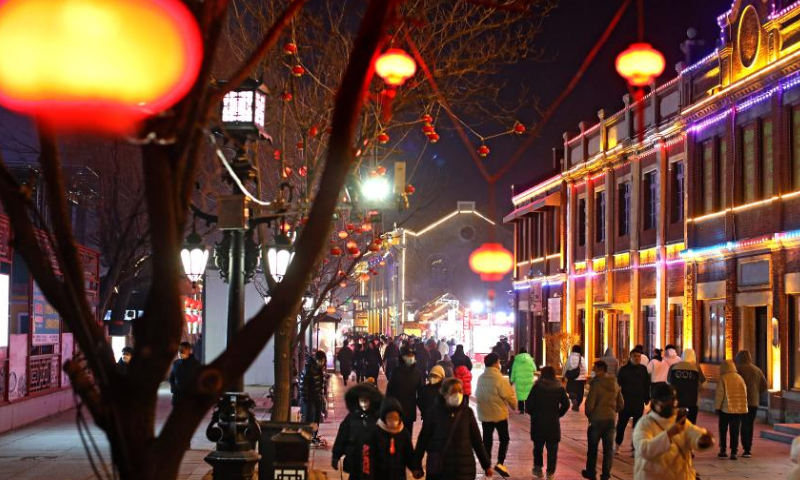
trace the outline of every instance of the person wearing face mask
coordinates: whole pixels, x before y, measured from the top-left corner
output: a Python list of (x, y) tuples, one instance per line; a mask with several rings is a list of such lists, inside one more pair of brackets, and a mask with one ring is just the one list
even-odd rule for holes
[(380, 411), (380, 416), (368, 442), (368, 449), (363, 463), (365, 472), (363, 478), (379, 480), (406, 480), (406, 469), (416, 471), (413, 444), (409, 433), (405, 430), (403, 420), (403, 409), (396, 399), (387, 396), (382, 405)]
[(619, 385), (614, 377), (607, 374), (607, 365), (601, 360), (597, 360), (593, 366), (594, 378), (591, 383), (585, 406), (585, 414), (589, 420), (588, 436), (588, 447), (586, 467), (581, 473), (583, 478), (590, 480), (595, 480), (598, 451), (598, 445), (602, 440), (603, 448), (603, 460), (601, 476), (601, 480), (609, 480), (613, 463), (613, 447), (616, 415), (624, 408), (624, 402)]
[[(643, 355), (639, 350), (635, 349), (630, 352), (629, 361), (618, 370), (617, 381), (620, 387), (625, 406), (619, 413), (616, 425), (616, 434), (614, 452), (618, 454), (624, 441), (625, 431), (630, 420), (632, 419), (634, 429), (643, 415), (645, 406), (650, 401), (650, 376), (646, 366), (642, 364)], [(631, 456), (635, 456), (635, 451), (632, 446)]]
[(684, 410), (679, 411), (675, 390), (671, 385), (662, 384), (654, 387), (650, 412), (641, 419), (634, 430), (634, 444), (637, 452), (634, 465), (634, 480), (692, 480), (698, 478), (692, 463), (692, 451), (712, 448), (714, 440), (708, 431), (693, 424), (686, 418)]
[(415, 464), (418, 470), (414, 474), (414, 478), (420, 478), (423, 473), (421, 468), (423, 456), (427, 455), (425, 471), (427, 480), (474, 480), (476, 475), (475, 455), (488, 478), (493, 476), (490, 460), (483, 443), (476, 418), (463, 391), (463, 387), (459, 379), (451, 378), (443, 380), (439, 399), (423, 424), (415, 450)]
[(417, 406), (419, 405), (420, 392), (423, 386), (423, 379), (422, 375), (416, 366), (415, 351), (410, 347), (404, 347), (401, 351), (401, 363), (394, 371), (391, 378), (388, 383), (385, 396), (397, 399), (402, 407), (404, 412), (403, 422), (408, 433), (413, 436), (413, 426), (416, 419)]
[(478, 420), (481, 422), (485, 449), (491, 460), (494, 431), (498, 432), (499, 444), (497, 463), (494, 469), (503, 477), (509, 477), (510, 473), (504, 465), (510, 441), (508, 416), (509, 417), (508, 409), (517, 407), (517, 397), (514, 389), (510, 384), (508, 379), (502, 374), (499, 356), (495, 353), (491, 353), (484, 358), (485, 369), (483, 374), (479, 377), (476, 390)]
[[(534, 444), (533, 451), (534, 465), (532, 471), (533, 477), (541, 479), (545, 472), (547, 480), (554, 480), (557, 463), (558, 449), (561, 438), (560, 418), (564, 416), (570, 407), (570, 401), (565, 389), (560, 381), (556, 379), (555, 370), (552, 366), (545, 366), (541, 371), (540, 378), (534, 385), (526, 401), (526, 410), (530, 416), (530, 437)], [(547, 448), (547, 466), (544, 473), (544, 451)]]
[(200, 363), (192, 354), (192, 345), (188, 342), (182, 342), (179, 346), (179, 358), (173, 362), (169, 380), (171, 393), (173, 394), (172, 403), (173, 407), (177, 404), (180, 397), (188, 388), (191, 381), (198, 373), (201, 367)]
[(339, 426), (332, 450), (332, 466), (337, 471), (340, 459), (344, 456), (343, 469), (354, 480), (362, 478), (362, 457), (364, 445), (368, 444), (378, 418), (383, 395), (372, 385), (363, 383), (354, 386), (345, 392), (345, 402), (348, 413)]
[(426, 419), (428, 413), (435, 403), (439, 395), (439, 391), (441, 387), (441, 383), (446, 375), (444, 369), (438, 365), (434, 365), (431, 369), (428, 379), (428, 384), (422, 387), (419, 399), (419, 408), (423, 421)]
[[(304, 371), (300, 374), (298, 383), (300, 399), (301, 413), (304, 422), (314, 425), (318, 425), (321, 421), (325, 403), (324, 391), (325, 387), (324, 368), (326, 361), (326, 354), (321, 351), (317, 351), (306, 360)], [(314, 428), (314, 436), (311, 443), (315, 446), (323, 445), (324, 441), (318, 436), (318, 429)]]

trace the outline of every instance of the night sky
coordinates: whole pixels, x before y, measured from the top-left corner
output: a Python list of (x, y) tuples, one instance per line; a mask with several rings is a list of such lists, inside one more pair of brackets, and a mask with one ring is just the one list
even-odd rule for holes
[[(566, 131), (577, 133), (579, 121), (597, 123), (597, 111), (604, 108), (609, 115), (623, 108), (622, 97), (627, 91), (624, 81), (614, 70), (616, 55), (636, 40), (636, 2), (633, 1), (621, 21), (572, 94), (551, 119), (541, 136), (496, 187), (497, 209), (490, 216), (499, 220), (512, 209), (510, 188), (513, 183), (518, 192), (552, 175), (552, 148), (563, 145), (562, 134)], [(547, 19), (537, 44), (546, 48), (546, 60), (520, 65), (508, 71), (509, 83), (524, 84), (531, 93), (539, 97), (540, 108), (544, 110), (569, 81), (623, 2), (619, 0), (563, 0), (557, 10)], [(415, 174), (409, 181), (417, 186), (418, 195), (412, 200), (412, 216), (405, 225), (415, 230), (454, 210), (457, 200), (476, 200), (480, 211), (488, 211), (487, 186), (456, 133), (439, 131), (443, 139), (432, 148), (428, 148)], [(676, 76), (674, 65), (684, 58), (679, 46), (686, 37), (688, 27), (694, 27), (705, 44), (700, 50), (700, 58), (714, 49), (719, 33), (716, 17), (730, 8), (730, 0), (645, 0), (645, 40), (665, 54), (667, 67), (657, 83), (664, 83)], [(486, 143), (493, 151), (484, 161), (491, 172), (498, 169), (524, 140), (507, 136)], [(532, 109), (523, 109), (521, 121), (529, 126), (535, 119)], [(414, 161), (410, 159), (408, 170), (410, 175)], [(481, 131), (489, 134), (492, 130), (488, 128)]]

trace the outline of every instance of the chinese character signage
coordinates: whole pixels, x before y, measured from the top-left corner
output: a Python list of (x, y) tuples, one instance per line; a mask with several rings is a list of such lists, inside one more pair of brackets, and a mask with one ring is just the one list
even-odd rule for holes
[(60, 318), (59, 314), (46, 300), (43, 294), (36, 283), (32, 281), (32, 300), (31, 304), (32, 314), (32, 346), (49, 345), (57, 345), (60, 341)]

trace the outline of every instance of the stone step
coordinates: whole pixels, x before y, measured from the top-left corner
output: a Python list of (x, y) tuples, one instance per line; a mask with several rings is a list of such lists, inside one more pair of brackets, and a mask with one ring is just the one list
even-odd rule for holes
[(774, 430), (779, 432), (788, 434), (796, 436), (800, 436), (800, 424), (791, 424), (774, 424)]
[(796, 435), (789, 434), (780, 432), (775, 430), (762, 430), (761, 433), (761, 438), (763, 438), (774, 441), (787, 444), (791, 444), (794, 439)]

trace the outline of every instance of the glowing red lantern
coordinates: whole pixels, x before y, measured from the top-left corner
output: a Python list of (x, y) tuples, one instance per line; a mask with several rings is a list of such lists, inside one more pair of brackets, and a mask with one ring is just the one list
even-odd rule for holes
[(630, 85), (640, 87), (648, 85), (656, 78), (662, 74), (665, 68), (665, 60), (663, 55), (657, 50), (647, 43), (634, 43), (627, 49), (618, 55), (615, 63), (617, 72), (628, 81)]
[(333, 246), (330, 251), (331, 255), (336, 256), (340, 256), (343, 252), (339, 247)]
[(486, 146), (482, 145), (477, 149), (477, 153), (482, 157), (486, 157), (490, 153), (490, 149)]
[(315, 137), (317, 136), (319, 132), (318, 127), (314, 126), (312, 126), (309, 130), (309, 134), (311, 137)]
[(380, 251), (380, 245), (376, 243), (373, 242), (369, 244), (368, 249), (371, 252), (376, 252)]
[(364, 273), (360, 275), (359, 279), (363, 282), (369, 281), (370, 279), (370, 275), (366, 273)]
[(516, 123), (514, 126), (514, 133), (522, 135), (526, 130), (526, 128), (523, 124), (519, 123)]
[(422, 128), (423, 133), (428, 134), (435, 132), (435, 128), (433, 125), (427, 124), (429, 125), (424, 125)]
[(281, 150), (276, 149), (276, 150), (273, 151), (273, 156), (276, 161), (280, 161), (281, 159)]
[(336, 312), (336, 307), (335, 307), (331, 305), (326, 308), (326, 312), (329, 314), (335, 314)]
[(377, 141), (381, 144), (387, 144), (390, 139), (389, 135), (384, 132), (381, 132), (377, 137)]
[(386, 171), (387, 171), (385, 167), (383, 166), (378, 166), (376, 169), (376, 171), (377, 175), (381, 176), (385, 175)]
[(283, 53), (287, 55), (292, 55), (296, 53), (297, 52), (297, 48), (296, 44), (290, 42), (283, 45)]
[(433, 119), (431, 115), (426, 114), (421, 117), (421, 121), (427, 124), (429, 124), (433, 122)]
[(437, 133), (434, 132), (427, 135), (427, 136), (430, 142), (435, 144), (436, 143), (439, 141), (440, 137)]
[(396, 48), (392, 48), (380, 55), (376, 61), (375, 65), (375, 69), (377, 73), (384, 81), (387, 84), (394, 87), (402, 85), (406, 80), (414, 75), (416, 71), (416, 63), (405, 51)]
[(354, 224), (350, 223), (349, 223), (345, 225), (345, 229), (349, 232), (354, 230), (355, 228)]
[(298, 174), (302, 177), (306, 177), (308, 173), (307, 167), (305, 166), (300, 166), (298, 170)]
[(470, 267), (475, 273), (479, 274), (483, 281), (497, 281), (502, 280), (503, 276), (512, 270), (513, 266), (513, 259), (512, 254), (499, 243), (486, 243), (472, 253), (469, 258)]
[(291, 69), (292, 76), (299, 77), (301, 76), (306, 72), (305, 68), (299, 65), (295, 66)]
[(289, 92), (283, 92), (280, 96), (281, 100), (288, 102), (292, 100), (293, 98), (292, 94)]
[(343, 230), (338, 232), (338, 236), (340, 239), (344, 239), (348, 237), (348, 232), (347, 232)]
[(409, 195), (413, 194), (415, 191), (415, 187), (411, 184), (407, 184), (405, 188), (405, 193)]
[(202, 39), (193, 15), (181, 1), (175, 0), (6, 0), (0, 7), (0, 44), (4, 53), (0, 58), (0, 104), (12, 110), (37, 117), (51, 128), (70, 131), (88, 131), (117, 134), (130, 133), (143, 120), (174, 105), (191, 89), (198, 74), (202, 58)]

